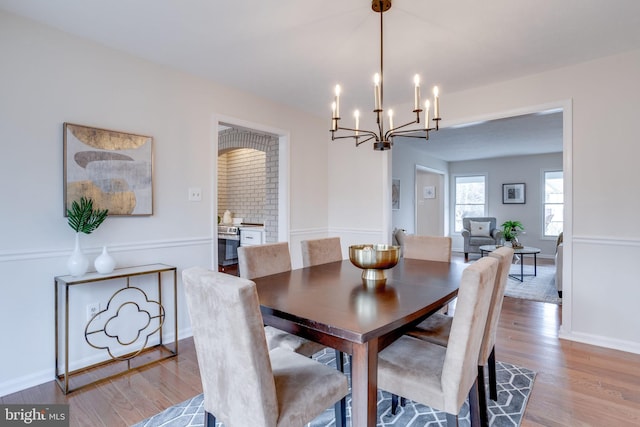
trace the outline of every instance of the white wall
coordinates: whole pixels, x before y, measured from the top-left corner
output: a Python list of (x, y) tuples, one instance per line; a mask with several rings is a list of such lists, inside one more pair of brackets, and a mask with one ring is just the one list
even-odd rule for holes
[[(640, 256), (640, 229), (626, 226), (618, 227), (611, 224), (633, 224), (640, 209), (640, 199), (635, 188), (635, 170), (640, 147), (637, 143), (636, 117), (640, 107), (640, 86), (636, 85), (640, 68), (640, 51), (635, 51), (490, 86), (453, 94), (442, 102), (442, 110), (451, 113), (451, 120), (485, 117), (534, 106), (563, 104), (570, 100), (572, 115), (568, 118), (573, 125), (562, 132), (570, 137), (570, 144), (564, 147), (565, 180), (573, 185), (565, 188), (572, 201), (567, 212), (571, 227), (565, 229), (565, 254), (562, 337), (624, 350), (640, 353), (640, 318), (635, 314), (638, 297), (637, 279), (632, 263), (620, 262), (619, 253), (632, 258)], [(601, 298), (604, 286), (609, 298)]]
[[(432, 157), (408, 145), (402, 145), (402, 141), (399, 141), (392, 150), (393, 162), (392, 176), (401, 180), (401, 186), (400, 209), (392, 212), (392, 221), (393, 227), (405, 229), (407, 233), (411, 234), (415, 233), (415, 226), (416, 202), (415, 198), (416, 178), (416, 167), (421, 167), (445, 173), (449, 170), (447, 162)], [(437, 194), (438, 199), (445, 194)]]
[[(0, 353), (0, 395), (54, 379), (53, 277), (67, 274), (65, 264), (73, 246), (73, 233), (63, 216), (62, 123), (69, 122), (154, 136), (154, 215), (147, 217), (110, 217), (94, 234), (83, 236), (82, 243), (92, 261), (102, 245), (107, 245), (120, 267), (159, 262), (177, 266), (180, 270), (195, 265), (212, 266), (212, 230), (215, 214), (215, 161), (218, 152), (212, 143), (216, 129), (215, 117), (224, 116), (286, 131), (290, 139), (290, 217), (291, 234), (306, 230), (327, 231), (328, 219), (327, 134), (325, 121), (226, 87), (130, 56), (0, 11), (0, 54), (3, 58), (0, 70), (0, 138), (4, 154), (0, 157), (0, 193), (4, 197), (0, 214), (0, 274), (2, 286), (0, 301), (0, 336), (7, 345)], [(181, 338), (190, 333), (187, 313), (179, 290), (179, 324)], [(202, 187), (203, 202), (187, 202), (188, 187)], [(292, 254), (299, 252), (299, 247), (292, 246)]]
[[(441, 236), (450, 235), (445, 230), (445, 198), (446, 194), (445, 179), (445, 175), (438, 173), (428, 172), (421, 168), (416, 169), (416, 187), (413, 195), (415, 198), (416, 234), (434, 236)], [(428, 186), (434, 188), (433, 198), (424, 198), (424, 188)]]
[[(536, 247), (541, 249), (541, 257), (553, 258), (555, 254), (555, 246), (556, 238), (542, 237), (542, 216), (543, 188), (541, 184), (544, 170), (562, 170), (562, 152), (553, 154), (520, 156), (477, 160), (449, 163), (449, 171), (451, 175), (449, 192), (454, 195), (455, 187), (455, 176), (483, 175), (487, 177), (486, 185), (487, 193), (487, 215), (496, 217), (498, 227), (507, 220), (517, 220), (522, 222), (526, 232), (518, 236), (523, 245)], [(502, 204), (502, 185), (506, 183), (525, 183), (525, 204)], [(453, 216), (451, 222), (451, 235), (453, 239), (453, 251), (462, 251), (464, 246), (461, 234), (453, 231)], [(451, 212), (453, 212), (455, 200), (451, 200)]]
[[(565, 194), (570, 198), (566, 211), (563, 316), (562, 337), (640, 353), (640, 317), (636, 315), (640, 289), (633, 263), (621, 261), (640, 258), (640, 228), (628, 226), (635, 223), (640, 209), (640, 199), (635, 182), (640, 146), (637, 142), (637, 115), (640, 110), (640, 86), (636, 83), (640, 71), (640, 50), (581, 64), (453, 94), (442, 88), (441, 109), (444, 120), (443, 127), (471, 121), (504, 117), (521, 113), (538, 111), (543, 107), (569, 107), (563, 131), (567, 142), (564, 148)], [(340, 214), (345, 194), (338, 186), (352, 176), (367, 176), (370, 184), (351, 187), (360, 193), (357, 200), (347, 204), (362, 203), (361, 208), (375, 216), (369, 227), (383, 229), (385, 218), (374, 210), (378, 207), (369, 201), (379, 199), (386, 186), (379, 181), (391, 176), (372, 155), (369, 145), (358, 150), (350, 148), (330, 149), (331, 160), (339, 175), (330, 179), (330, 225)], [(349, 213), (357, 209), (350, 207)]]

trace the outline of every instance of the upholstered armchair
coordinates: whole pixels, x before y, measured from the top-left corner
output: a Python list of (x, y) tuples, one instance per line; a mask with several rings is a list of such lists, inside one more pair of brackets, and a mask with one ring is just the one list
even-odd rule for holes
[(464, 240), (464, 249), (465, 261), (468, 261), (468, 253), (480, 253), (479, 247), (485, 245), (494, 245), (498, 243), (502, 236), (502, 231), (496, 228), (496, 217), (467, 217), (462, 219), (463, 225), (462, 235)]

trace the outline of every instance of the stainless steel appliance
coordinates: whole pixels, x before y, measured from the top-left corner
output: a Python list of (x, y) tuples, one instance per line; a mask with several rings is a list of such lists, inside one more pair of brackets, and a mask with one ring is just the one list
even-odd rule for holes
[(218, 225), (218, 266), (227, 266), (237, 264), (238, 260), (237, 249), (240, 242), (239, 227), (232, 226)]

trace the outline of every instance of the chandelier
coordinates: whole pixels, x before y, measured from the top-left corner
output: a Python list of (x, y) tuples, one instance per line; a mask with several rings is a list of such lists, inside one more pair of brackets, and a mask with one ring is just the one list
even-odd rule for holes
[[(391, 8), (391, 0), (372, 0), (372, 10), (380, 15), (380, 71), (374, 75), (374, 111), (378, 130), (374, 131), (359, 128), (359, 121), (360, 115), (358, 109), (354, 113), (355, 124), (353, 128), (339, 126), (340, 116), (340, 96), (341, 88), (337, 84), (335, 88), (335, 99), (332, 105), (331, 136), (333, 140), (350, 138), (355, 139), (355, 145), (357, 146), (374, 139), (373, 146), (374, 150), (382, 151), (391, 149), (393, 138), (399, 136), (415, 138), (423, 138), (428, 141), (430, 131), (438, 131), (440, 118), (438, 90), (437, 85), (433, 90), (434, 97), (433, 104), (433, 117), (434, 127), (429, 129), (430, 101), (426, 100), (421, 106), (420, 93), (420, 79), (418, 74), (414, 76), (414, 106), (415, 120), (395, 127), (393, 123), (393, 112), (390, 108), (387, 113), (388, 117), (388, 128), (385, 132), (383, 100), (383, 14)], [(424, 112), (424, 125), (410, 128), (411, 125), (421, 125), (421, 112)], [(346, 131), (350, 134), (339, 136), (335, 135), (340, 131)]]

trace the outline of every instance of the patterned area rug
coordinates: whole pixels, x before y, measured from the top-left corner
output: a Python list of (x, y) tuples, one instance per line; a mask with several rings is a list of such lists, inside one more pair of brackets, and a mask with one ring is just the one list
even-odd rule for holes
[[(555, 266), (537, 266), (537, 276), (527, 276), (527, 274), (533, 274), (533, 266), (525, 265), (524, 272), (523, 283), (509, 276), (505, 296), (536, 301), (558, 304), (562, 304), (562, 299), (558, 297), (557, 289), (555, 281)], [(510, 274), (520, 278), (520, 264), (515, 264), (511, 266)]]
[[(498, 402), (488, 400), (489, 406), (490, 427), (512, 427), (519, 426), (534, 382), (535, 373), (534, 371), (497, 361)], [(416, 427), (446, 427), (446, 415), (429, 407), (409, 401), (403, 407), (399, 407), (396, 415), (391, 415), (391, 394), (378, 390), (378, 419), (377, 426)], [(195, 427), (204, 425), (203, 395), (201, 394), (191, 399), (169, 408), (164, 411), (137, 424), (133, 427)], [(312, 422), (308, 427), (330, 427), (335, 425), (334, 412), (333, 408), (329, 408)], [(326, 350), (314, 355), (314, 359), (318, 360), (331, 366), (335, 366), (334, 350)], [(460, 426), (470, 426), (468, 404), (465, 403), (460, 413)], [(350, 425), (350, 396), (347, 396), (347, 424)], [(218, 421), (217, 426), (223, 426)], [(349, 372), (348, 368), (344, 369)]]

